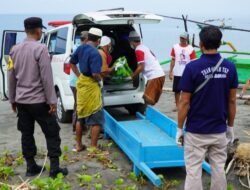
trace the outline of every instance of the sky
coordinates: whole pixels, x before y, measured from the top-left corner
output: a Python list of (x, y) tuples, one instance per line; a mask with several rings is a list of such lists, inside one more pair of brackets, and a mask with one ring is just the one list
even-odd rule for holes
[[(188, 18), (202, 22), (207, 19), (226, 18), (226, 24), (237, 28), (250, 29), (250, 13), (249, 9), (250, 5), (250, 0), (239, 0), (235, 1), (229, 0), (170, 0), (122, 0), (64, 0), (1, 0), (0, 13), (0, 41), (1, 43), (2, 31), (7, 29), (14, 30), (16, 29), (23, 30), (23, 20), (28, 17), (33, 16), (38, 16), (42, 18), (45, 27), (49, 21), (62, 20), (71, 20), (74, 15), (87, 12), (91, 12), (99, 10), (123, 7), (127, 10), (149, 12), (157, 14), (180, 17), (183, 15), (188, 15)], [(161, 61), (169, 57), (172, 45), (177, 42), (178, 35), (184, 31), (183, 21), (164, 19), (164, 21), (157, 25), (143, 25), (142, 27), (145, 45), (150, 45), (150, 47)], [(232, 42), (237, 48), (237, 50), (250, 51), (250, 42), (249, 33), (243, 32), (223, 31), (224, 40)], [(191, 23), (188, 23), (189, 32), (191, 36), (194, 34), (196, 35), (195, 41), (198, 45), (198, 32), (200, 31), (196, 25)]]
[(222, 17), (245, 18), (250, 18), (250, 14), (249, 7), (250, 3), (249, 0), (206, 0), (208, 1), (200, 0), (70, 0), (5, 0), (1, 0), (0, 14), (77, 14), (83, 12), (90, 11), (94, 11), (102, 9), (121, 7), (124, 7), (129, 10), (147, 11), (149, 12), (158, 13), (175, 16), (187, 15), (188, 14), (190, 18), (195, 17), (193, 18), (216, 17)]

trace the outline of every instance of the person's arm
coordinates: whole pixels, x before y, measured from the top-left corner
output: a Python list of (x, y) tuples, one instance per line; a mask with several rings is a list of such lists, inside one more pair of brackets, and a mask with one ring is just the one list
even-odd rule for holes
[(185, 120), (186, 119), (190, 104), (190, 102), (192, 94), (188, 92), (181, 92), (179, 104), (178, 111), (178, 127), (179, 129), (183, 129), (183, 127)]
[(172, 48), (171, 53), (171, 57), (172, 57), (170, 65), (169, 78), (171, 80), (173, 80), (173, 69), (175, 65), (175, 53), (174, 48)]
[(41, 52), (38, 63), (39, 65), (39, 67), (41, 79), (43, 86), (46, 99), (46, 103), (50, 105), (50, 108), (49, 112), (50, 114), (55, 112), (56, 111), (56, 107), (57, 99), (54, 86), (53, 80), (53, 76), (51, 64), (51, 60), (49, 55), (48, 50), (46, 46), (45, 45), (41, 51)]
[(8, 75), (8, 82), (9, 102), (11, 103), (12, 109), (15, 113), (16, 111), (16, 105), (15, 101), (16, 91), (16, 81), (17, 83), (14, 69), (14, 64), (12, 59), (11, 56), (9, 56), (7, 65)]
[(181, 92), (180, 99), (178, 107), (178, 124), (176, 136), (176, 141), (177, 145), (181, 145), (182, 143), (180, 142), (183, 135), (183, 129), (185, 120), (186, 120), (190, 105), (192, 93), (193, 93), (195, 88), (192, 74), (192, 69), (188, 64), (185, 69), (182, 77), (179, 84), (178, 88)]
[(230, 89), (229, 95), (228, 106), (228, 119), (226, 135), (229, 143), (233, 143), (234, 141), (234, 121), (236, 113), (236, 97), (237, 89)]
[(231, 78), (230, 84), (230, 88), (228, 100), (228, 114), (227, 125), (228, 125), (226, 133), (227, 138), (229, 143), (233, 143), (234, 141), (234, 121), (236, 113), (236, 96), (238, 84), (238, 77), (235, 65), (232, 66), (235, 68), (232, 68), (231, 75), (230, 80)]
[(170, 65), (169, 78), (171, 80), (173, 80), (173, 69), (175, 65), (175, 58), (172, 58)]
[(93, 79), (94, 79), (98, 82), (102, 81), (101, 71), (102, 67), (102, 58), (100, 54), (98, 54), (100, 53), (96, 54), (92, 52), (92, 55), (89, 60), (90, 68), (90, 70), (92, 74)]
[(243, 95), (246, 91), (250, 85), (250, 78), (243, 87), (241, 93), (240, 92), (240, 97), (243, 97)]
[(144, 51), (140, 50), (135, 50), (135, 52), (137, 63), (137, 67), (133, 74), (132, 73), (131, 77), (133, 80), (136, 79), (137, 76), (144, 70), (145, 64)]
[(144, 62), (142, 62), (138, 64), (136, 69), (132, 75), (133, 76), (131, 76), (133, 80), (136, 79), (137, 76), (143, 71), (145, 66)]
[(70, 67), (71, 69), (78, 78), (80, 75), (80, 73), (78, 69), (77, 65), (79, 62), (78, 54), (80, 49), (79, 50), (79, 46), (74, 52), (71, 57), (69, 63), (70, 61)]
[(228, 126), (232, 127), (233, 125), (234, 127), (234, 121), (236, 113), (236, 97), (237, 89), (230, 89), (229, 95), (228, 108), (229, 109), (228, 112), (229, 112), (228, 119)]
[(77, 64), (73, 64), (71, 63), (70, 65), (71, 69), (78, 78), (80, 75), (79, 71), (76, 65)]

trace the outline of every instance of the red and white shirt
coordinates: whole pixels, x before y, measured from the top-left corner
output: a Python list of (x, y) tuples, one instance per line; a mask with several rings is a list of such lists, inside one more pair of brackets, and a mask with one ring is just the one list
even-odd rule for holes
[(142, 44), (138, 45), (135, 50), (137, 61), (138, 64), (143, 63), (145, 64), (143, 74), (147, 79), (148, 80), (149, 80), (164, 76), (165, 74), (159, 62), (155, 56), (149, 48)]
[(179, 44), (175, 44), (173, 48), (172, 49), (171, 54), (172, 58), (175, 58), (175, 65), (173, 69), (173, 75), (176, 76), (182, 76), (182, 75), (184, 71), (185, 67), (191, 60), (196, 59), (196, 54), (193, 47), (190, 45), (188, 45), (184, 47)]

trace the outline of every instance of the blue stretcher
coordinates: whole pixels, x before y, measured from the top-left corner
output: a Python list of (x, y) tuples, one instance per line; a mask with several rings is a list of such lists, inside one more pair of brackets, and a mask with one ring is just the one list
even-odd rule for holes
[[(183, 147), (178, 147), (175, 142), (176, 130), (177, 126), (176, 122), (161, 113), (152, 107), (149, 106), (146, 111), (146, 115), (144, 116), (138, 113), (137, 114), (137, 119), (129, 121), (116, 121), (105, 109), (105, 120), (104, 131), (106, 138), (111, 137), (120, 147), (127, 155), (134, 165), (133, 168), (134, 173), (138, 176), (142, 172), (151, 180), (154, 185), (160, 186), (161, 182), (160, 178), (152, 171), (153, 168), (176, 167), (181, 167), (185, 166), (184, 159), (184, 151)], [(205, 161), (202, 166), (205, 171), (209, 173), (211, 172), (210, 165)]]

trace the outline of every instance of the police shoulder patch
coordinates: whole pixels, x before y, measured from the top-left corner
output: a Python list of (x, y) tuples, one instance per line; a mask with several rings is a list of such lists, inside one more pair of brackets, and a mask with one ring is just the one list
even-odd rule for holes
[(9, 56), (7, 65), (7, 69), (8, 71), (14, 69), (14, 64), (12, 59), (11, 56)]

